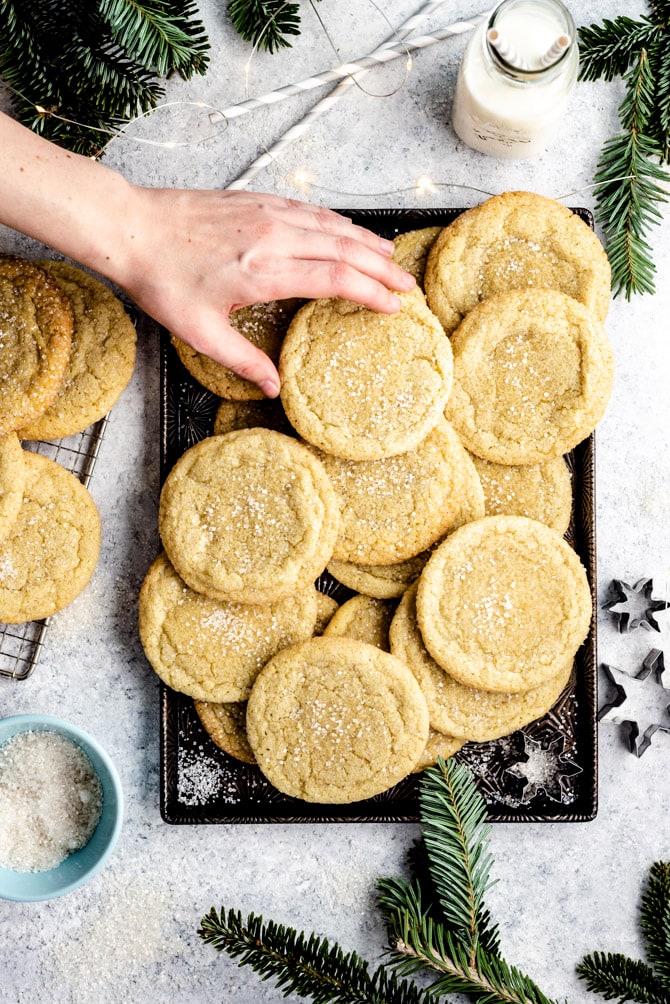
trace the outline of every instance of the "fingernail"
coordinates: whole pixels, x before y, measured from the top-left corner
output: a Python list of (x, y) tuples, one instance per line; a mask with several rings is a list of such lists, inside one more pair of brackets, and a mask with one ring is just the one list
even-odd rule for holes
[(416, 278), (409, 273), (404, 272), (401, 279), (401, 288), (408, 290), (413, 288), (416, 284)]
[(260, 388), (267, 397), (274, 398), (278, 396), (280, 389), (279, 383), (272, 379), (261, 382), (259, 385)]
[(400, 310), (402, 306), (402, 302), (400, 298), (395, 295), (390, 296), (389, 305), (391, 310), (396, 312)]
[(387, 255), (393, 254), (395, 247), (392, 241), (385, 239), (380, 239), (379, 243), (381, 252)]

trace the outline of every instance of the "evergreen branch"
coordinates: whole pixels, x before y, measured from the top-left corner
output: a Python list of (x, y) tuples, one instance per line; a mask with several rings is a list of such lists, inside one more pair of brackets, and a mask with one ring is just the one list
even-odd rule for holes
[(418, 883), (394, 883), (387, 880), (383, 886), (383, 901), (389, 921), (391, 958), (395, 970), (404, 976), (427, 970), (438, 973), (438, 978), (428, 988), (436, 997), (451, 993), (465, 993), (470, 995), (480, 1004), (556, 1004), (547, 998), (532, 980), (494, 954), (478, 949), (472, 954), (469, 947), (448, 927), (435, 921), (424, 907)]
[(202, 23), (194, 20), (195, 4), (191, 3), (177, 5), (166, 0), (144, 0), (143, 4), (135, 0), (100, 0), (100, 14), (107, 23), (112, 36), (129, 57), (136, 60), (147, 69), (154, 69), (160, 76), (167, 76), (176, 70), (187, 79), (195, 72), (203, 74), (206, 70), (208, 59), (205, 53), (209, 47)]
[(439, 903), (449, 924), (459, 932), (459, 936), (473, 957), (481, 943), (488, 951), (496, 953), (499, 949), (497, 930), (484, 906), (484, 895), (491, 885), (490, 872), (492, 857), (488, 848), (490, 825), (486, 822), (487, 812), (485, 803), (474, 784), (467, 768), (451, 760), (440, 759), (437, 766), (424, 772), (420, 793), (420, 807), (423, 839), (428, 856), (429, 869)]
[(588, 990), (600, 994), (607, 1000), (614, 1000), (622, 1004), (628, 1001), (644, 1004), (669, 1004), (667, 991), (654, 976), (653, 970), (642, 962), (630, 959), (623, 955), (596, 952), (584, 958), (577, 968), (578, 975), (586, 984)]
[(655, 45), (649, 48), (648, 55), (655, 80), (655, 104), (649, 124), (649, 132), (657, 147), (662, 162), (666, 163), (670, 162), (670, 32), (666, 32)]
[(640, 913), (640, 924), (646, 940), (647, 957), (654, 969), (656, 975), (666, 991), (670, 991), (670, 863), (660, 861), (653, 864), (650, 873), (647, 888), (642, 898)]
[[(95, 0), (94, 4), (81, 0), (35, 0), (31, 5), (5, 0), (0, 4), (0, 72), (11, 88), (13, 105), (19, 120), (42, 135), (67, 147), (94, 156), (100, 148), (100, 132), (110, 135), (136, 114), (152, 109), (165, 91), (156, 77), (156, 65), (145, 65), (136, 55), (154, 59), (160, 70), (178, 69), (184, 75), (205, 69), (206, 60), (203, 54), (206, 42), (200, 22), (191, 19), (194, 9), (192, 2), (181, 6), (170, 0)], [(158, 25), (164, 33), (158, 42), (154, 31)]]
[(300, 34), (299, 4), (282, 0), (231, 0), (228, 9), (228, 13), (235, 28), (244, 39), (272, 53), (283, 47), (292, 47), (288, 36), (296, 36)]
[(650, 5), (654, 17), (661, 26), (667, 29), (670, 25), (670, 0), (650, 0)]
[(644, 49), (626, 76), (627, 92), (619, 110), (622, 124), (626, 132), (607, 141), (603, 148), (595, 177), (598, 188), (596, 217), (605, 230), (607, 251), (612, 269), (612, 284), (615, 295), (623, 291), (628, 300), (634, 291), (654, 293), (655, 268), (646, 236), (649, 226), (660, 222), (662, 215), (656, 204), (667, 201), (667, 194), (658, 182), (668, 181), (666, 173), (654, 159), (661, 156), (656, 144), (645, 132), (654, 110), (653, 78), (646, 53)]
[(225, 914), (223, 907), (218, 915), (213, 907), (203, 919), (198, 934), (206, 943), (238, 960), (240, 966), (248, 965), (265, 980), (274, 978), (276, 986), (287, 996), (292, 992), (311, 999), (317, 1004), (431, 1004), (432, 999), (429, 993), (401, 980), (381, 966), (370, 974), (368, 964), (354, 952), (345, 954), (337, 944), (330, 946), (327, 940), (312, 934), (308, 939), (294, 930), (250, 914), (244, 922), (241, 913), (231, 910)]
[(605, 19), (601, 25), (582, 26), (578, 29), (580, 62), (580, 79), (592, 81), (601, 78), (610, 81), (616, 76), (625, 74), (633, 63), (640, 49), (650, 47), (661, 36), (661, 28), (649, 18), (643, 17), (638, 21), (622, 15), (612, 21)]

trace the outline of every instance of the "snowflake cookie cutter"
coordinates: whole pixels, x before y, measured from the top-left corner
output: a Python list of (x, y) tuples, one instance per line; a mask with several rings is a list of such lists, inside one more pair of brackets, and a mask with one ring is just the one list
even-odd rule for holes
[[(631, 751), (639, 758), (649, 747), (655, 733), (659, 731), (670, 732), (670, 673), (667, 677), (663, 651), (653, 648), (642, 663), (642, 667), (636, 675), (632, 675), (612, 666), (603, 664), (603, 669), (616, 689), (616, 695), (612, 701), (602, 707), (598, 714), (598, 720), (629, 725), (629, 745)], [(647, 682), (650, 678), (656, 686), (652, 688)]]
[(520, 798), (516, 800), (518, 804), (527, 805), (537, 796), (542, 793), (549, 799), (564, 804), (567, 794), (567, 782), (574, 776), (583, 772), (579, 765), (568, 759), (565, 753), (565, 737), (560, 735), (547, 739), (535, 739), (522, 730), (525, 760), (520, 760), (505, 769), (506, 773), (518, 778), (524, 782)]
[(653, 598), (654, 585), (652, 578), (647, 578), (630, 585), (622, 580), (612, 580), (611, 587), (615, 598), (603, 604), (603, 608), (613, 613), (617, 621), (619, 633), (628, 633), (640, 627), (660, 632), (660, 627), (654, 615), (658, 612), (668, 609), (670, 605), (669, 600)]

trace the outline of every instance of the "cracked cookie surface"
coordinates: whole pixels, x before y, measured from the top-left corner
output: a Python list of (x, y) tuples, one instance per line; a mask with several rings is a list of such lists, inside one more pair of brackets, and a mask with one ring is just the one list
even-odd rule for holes
[(255, 757), (248, 743), (246, 732), (246, 702), (237, 702), (215, 703), (195, 700), (194, 706), (203, 727), (215, 744), (226, 753), (236, 759), (246, 763), (252, 764), (256, 763)]
[(395, 564), (417, 555), (441, 537), (456, 519), (463, 495), (464, 471), (468, 459), (453, 429), (443, 418), (416, 448), (397, 456), (368, 461), (351, 461), (320, 452), (319, 457), (338, 497), (342, 516), (341, 527), (332, 555), (335, 560), (370, 565)]
[(432, 658), (458, 682), (484, 690), (514, 693), (536, 687), (557, 674), (578, 649), (588, 633), (593, 608), (587, 574), (575, 552), (555, 531), (533, 520), (518, 516), (490, 516), (462, 527), (444, 541), (433, 554), (419, 578), (416, 607), (419, 626), (424, 643)]
[(385, 315), (342, 299), (314, 300), (300, 309), (290, 326), (280, 354), (281, 399), (289, 420), (304, 439), (325, 452), (350, 460), (370, 460), (397, 455), (416, 447), (439, 421), (451, 389), (453, 365), (450, 343), (418, 288), (399, 295), (403, 306), (397, 314)]
[(191, 588), (217, 599), (243, 603), (271, 603), (309, 587), (325, 567), (332, 554), (339, 527), (339, 510), (336, 496), (324, 468), (310, 450), (293, 439), (273, 431), (255, 428), (204, 439), (181, 456), (167, 477), (160, 496), (159, 529), (165, 550), (174, 568)]
[(144, 580), (139, 597), (139, 631), (145, 653), (156, 673), (169, 687), (199, 700), (214, 702), (233, 702), (247, 700), (255, 677), (268, 660), (281, 649), (311, 636), (316, 622), (317, 606), (316, 591), (312, 585), (298, 594), (275, 603), (247, 604), (216, 601), (189, 588), (175, 571), (165, 554), (161, 554), (152, 564)]
[(61, 385), (55, 398), (47, 410), (21, 428), (19, 434), (22, 439), (36, 440), (61, 438), (83, 431), (106, 414), (116, 402), (130, 380), (134, 369), (136, 352), (136, 330), (119, 299), (100, 281), (77, 267), (58, 261), (39, 261), (39, 265), (58, 285), (67, 298), (73, 313), (73, 326), (71, 352)]
[[(229, 320), (232, 326), (250, 342), (266, 354), (276, 364), (279, 358), (280, 349), (290, 321), (302, 302), (298, 299), (287, 299), (249, 305), (230, 312)], [(202, 353), (172, 334), (171, 341), (183, 365), (196, 380), (213, 393), (225, 399), (242, 401), (264, 399), (265, 396), (258, 386)]]
[(0, 541), (6, 538), (20, 511), (26, 477), (26, 467), (24, 461), (24, 453), (17, 435), (12, 432), (0, 438)]
[(275, 787), (289, 795), (309, 801), (327, 803), (348, 803), (375, 796), (395, 784), (411, 772), (422, 754), (428, 738), (428, 713), (425, 699), (411, 671), (395, 657), (368, 644), (346, 638), (316, 638), (282, 651), (265, 666), (255, 682), (247, 709), (247, 736), (262, 772)]
[(610, 268), (607, 256), (598, 238), (586, 223), (570, 210), (553, 200), (527, 192), (505, 192), (463, 213), (439, 235), (428, 256), (424, 281), (428, 303), (448, 333), (453, 332), (468, 313), (480, 302), (497, 293), (513, 289), (541, 288), (556, 289), (578, 300), (600, 321), (604, 321), (608, 310), (610, 294)]
[(86, 586), (95, 568), (100, 548), (100, 519), (97, 508), (90, 494), (77, 478), (55, 462), (43, 456), (26, 451), (24, 458), (26, 473), (22, 505), (7, 537), (0, 545), (0, 622), (19, 623), (47, 618), (69, 604)]
[(10, 256), (0, 255), (0, 436), (16, 430), (46, 410), (55, 398), (66, 370), (71, 348), (73, 317), (69, 301), (56, 282), (34, 263)]
[(560, 456), (541, 464), (509, 465), (498, 464), (473, 456), (473, 461), (481, 482), (485, 498), (486, 515), (522, 515), (544, 523), (562, 535), (566, 532), (570, 523), (572, 507), (572, 489), (570, 473), (564, 459)]
[(418, 586), (415, 582), (406, 592), (401, 600), (390, 628), (391, 652), (405, 662), (414, 673), (426, 698), (432, 728), (465, 741), (484, 742), (508, 735), (545, 714), (559, 697), (570, 678), (573, 660), (569, 658), (557, 674), (535, 688), (517, 693), (494, 692), (467, 686), (457, 681), (435, 662), (426, 649), (418, 624), (416, 613), (416, 595)]
[(468, 450), (486, 460), (509, 465), (540, 463), (567, 453), (591, 433), (605, 412), (614, 381), (614, 356), (603, 327), (579, 302), (551, 289), (502, 292), (481, 303), (468, 314), (452, 338), (454, 354), (454, 386), (445, 413)]

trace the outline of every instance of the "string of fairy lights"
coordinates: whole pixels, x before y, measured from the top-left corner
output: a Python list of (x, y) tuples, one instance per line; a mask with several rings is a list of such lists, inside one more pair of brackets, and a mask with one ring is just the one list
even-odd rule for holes
[[(306, 114), (270, 147), (265, 145), (252, 114), (249, 122), (261, 154), (225, 188), (232, 190), (245, 188), (265, 167), (280, 165), (282, 152), (291, 144), (305, 135), (315, 120), (325, 114), (354, 85), (367, 96), (383, 100), (394, 96), (406, 85), (414, 65), (412, 53), (450, 37), (469, 34), (491, 11), (485, 11), (467, 20), (455, 22), (423, 35), (413, 34), (446, 0), (426, 0), (420, 9), (401, 26), (394, 27), (375, 0), (367, 1), (386, 23), (391, 33), (389, 39), (367, 55), (352, 62), (342, 62), (337, 66), (300, 81), (282, 86), (259, 96), (252, 96), (252, 68), (263, 40), (262, 36), (257, 39), (243, 68), (244, 100), (221, 109), (202, 99), (164, 101), (148, 110), (138, 114), (116, 129), (85, 126), (109, 137), (92, 159), (100, 160), (113, 144), (123, 140), (164, 150), (192, 148), (217, 141), (236, 118), (260, 108), (268, 108), (294, 95), (337, 81), (336, 86), (316, 103)], [(423, 173), (410, 186), (375, 192), (345, 191), (320, 184), (311, 168), (304, 166), (283, 174), (283, 180), (306, 197), (316, 191), (328, 196), (355, 198), (393, 198), (412, 194), (419, 202), (445, 188), (468, 191), (488, 197), (496, 193), (467, 184), (437, 181)], [(193, 109), (203, 116), (197, 128), (185, 138), (161, 140), (133, 134), (133, 127), (159, 114), (176, 110)], [(400, 58), (404, 63), (403, 79), (390, 90), (380, 93), (365, 87), (362, 79), (375, 68)], [(339, 60), (343, 57), (314, 1), (309, 2), (325, 38)], [(38, 102), (34, 107), (38, 115), (55, 117), (61, 121), (78, 126), (83, 125), (62, 115)], [(598, 187), (598, 182), (555, 197), (559, 202)], [(206, 131), (202, 134), (200, 125), (205, 125)]]

